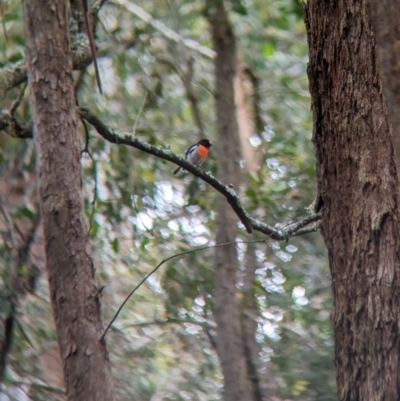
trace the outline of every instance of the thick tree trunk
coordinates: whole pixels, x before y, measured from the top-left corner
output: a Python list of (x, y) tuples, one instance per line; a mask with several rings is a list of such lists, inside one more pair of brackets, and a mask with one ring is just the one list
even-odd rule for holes
[(328, 250), (334, 297), (335, 360), (339, 399), (351, 401), (400, 400), (399, 384), (400, 308), (400, 254), (399, 221), (397, 190), (398, 183), (387, 112), (383, 98), (375, 42), (367, 16), (364, 0), (309, 0), (306, 6), (305, 14), (310, 52), (309, 76), (314, 122), (313, 140), (317, 159), (317, 178), (323, 213), (322, 232)]
[[(215, 263), (215, 315), (217, 326), (217, 349), (221, 364), (224, 377), (224, 401), (240, 401), (252, 399), (249, 383), (247, 377), (246, 364), (240, 324), (239, 305), (236, 284), (238, 268), (238, 261), (235, 246), (216, 248)], [(216, 145), (216, 151), (218, 155), (218, 178), (223, 182), (232, 184), (237, 191), (240, 183), (240, 145), (234, 95), (234, 82), (236, 67), (236, 52), (235, 39), (225, 11), (223, 6), (217, 6), (210, 18), (214, 48), (217, 54), (215, 61), (216, 75), (216, 101), (218, 137)], [(217, 211), (217, 223), (216, 243), (235, 242), (237, 229), (236, 218), (225, 199), (219, 196)]]
[(47, 1), (39, 0), (25, 0), (23, 4), (29, 79), (31, 99), (31, 110), (35, 131), (35, 143), (39, 158), (40, 197), (46, 245), (47, 267), (52, 302), (60, 351), (63, 362), (67, 396), (70, 401), (105, 401), (114, 400), (112, 379), (105, 344), (99, 341), (102, 331), (98, 291), (94, 279), (94, 271), (89, 251), (88, 236), (82, 209), (80, 155), (79, 142), (76, 129), (75, 102), (73, 87), (71, 54), (69, 48), (66, 16), (67, 12), (67, 2), (62, 0)]
[(384, 86), (384, 92), (389, 112), (389, 116), (392, 126), (394, 149), (395, 149), (397, 170), (398, 176), (400, 175), (400, 112), (399, 114), (400, 105), (400, 4), (398, 1), (388, 0), (368, 0), (369, 13), (374, 30), (379, 50), (379, 55), (382, 79)]

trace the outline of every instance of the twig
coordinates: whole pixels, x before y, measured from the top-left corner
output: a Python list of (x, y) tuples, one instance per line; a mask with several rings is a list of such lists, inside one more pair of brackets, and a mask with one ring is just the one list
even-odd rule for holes
[(107, 2), (109, 0), (98, 0), (93, 6), (91, 12), (91, 13), (93, 16), (97, 16), (97, 15), (101, 9)]
[(27, 87), (27, 82), (24, 82), (22, 87), (17, 98), (15, 102), (13, 102), (9, 109), (8, 109), (11, 116), (14, 116), (14, 114), (16, 110), (20, 104), (23, 98), (25, 91)]
[(0, 213), (2, 214), (5, 221), (7, 230), (12, 244), (12, 247), (15, 251), (17, 248), (17, 243), (13, 227), (12, 220), (6, 208), (2, 196), (0, 196)]
[(83, 11), (86, 29), (89, 40), (91, 54), (94, 66), (97, 85), (99, 90), (100, 94), (102, 94), (102, 89), (100, 76), (96, 55), (96, 51), (94, 43), (93, 31), (90, 25), (88, 9), (87, 0), (81, 0)]
[(313, 226), (307, 228), (299, 229), (290, 236), (293, 237), (294, 237), (303, 235), (319, 231), (320, 225), (321, 225), (321, 221), (316, 222)]
[(123, 328), (139, 327), (158, 326), (163, 326), (171, 324), (191, 324), (203, 327), (205, 323), (192, 320), (188, 319), (175, 319), (169, 318), (165, 320), (144, 321), (146, 322), (144, 322), (132, 323), (124, 326)]
[(7, 109), (2, 109), (4, 110), (0, 110), (0, 131), (4, 131), (10, 136), (22, 139), (29, 139), (33, 138), (33, 131), (31, 123), (22, 125), (13, 117)]
[[(240, 244), (262, 243), (265, 242), (272, 237), (270, 234), (269, 236), (261, 240), (238, 241), (212, 245), (204, 246), (199, 248), (193, 249), (176, 254), (164, 259), (152, 270), (140, 281), (128, 295), (118, 309), (116, 313), (106, 328), (100, 340), (103, 341), (108, 331), (114, 322), (125, 305), (134, 293), (140, 288), (142, 284), (146, 282), (148, 278), (152, 275), (165, 263), (175, 258), (188, 254), (208, 249), (216, 248)], [(210, 333), (206, 329), (206, 333), (208, 336), (212, 345), (214, 346), (213, 339)], [(292, 227), (293, 225), (297, 225), (303, 222), (300, 221), (296, 223), (290, 223), (285, 226), (287, 227)], [(204, 327), (207, 328), (207, 326)]]
[(135, 119), (134, 125), (133, 128), (132, 133), (135, 137), (136, 133), (136, 130), (137, 124), (143, 110), (148, 94), (149, 91), (147, 90), (144, 97), (137, 115)]
[(26, 332), (21, 324), (17, 318), (16, 322), (19, 329), (21, 333), (24, 338), (28, 343), (31, 347), (32, 349), (36, 350), (36, 349)]
[(61, 388), (56, 387), (36, 382), (32, 382), (14, 381), (15, 380), (11, 381), (12, 384), (18, 386), (31, 386), (36, 387), (39, 389), (58, 394), (63, 395), (65, 395), (65, 391)]
[(100, 340), (103, 341), (108, 331), (114, 322), (125, 305), (134, 293), (140, 288), (142, 284), (146, 282), (149, 277), (153, 274), (165, 263), (171, 260), (179, 257), (185, 255), (204, 250), (226, 246), (230, 246), (242, 243), (256, 242), (261, 243), (266, 241), (270, 238), (264, 238), (263, 240), (249, 241), (239, 241), (231, 242), (220, 244), (211, 245), (189, 250), (175, 254), (169, 257), (164, 259), (141, 280), (128, 295), (118, 309), (114, 316), (110, 322), (107, 326), (102, 336), (101, 336)]
[[(188, 250), (171, 256), (163, 260), (141, 280), (128, 295), (118, 309), (111, 321), (106, 328), (100, 340), (103, 341), (108, 331), (114, 322), (125, 305), (134, 293), (140, 288), (142, 284), (146, 282), (149, 277), (153, 274), (165, 263), (171, 260), (184, 255), (208, 249), (216, 248), (240, 244), (246, 244), (263, 243), (270, 239), (272, 235), (270, 235), (265, 238), (261, 240), (237, 241), (205, 246), (194, 249)], [(302, 223), (302, 221), (295, 223), (290, 223), (286, 226), (289, 227)], [(213, 342), (212, 336), (210, 337), (209, 333), (207, 333), (212, 344)]]

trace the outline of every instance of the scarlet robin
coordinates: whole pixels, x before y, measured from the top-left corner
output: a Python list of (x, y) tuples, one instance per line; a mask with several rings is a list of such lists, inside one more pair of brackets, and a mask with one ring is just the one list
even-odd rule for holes
[[(185, 159), (196, 166), (200, 166), (207, 158), (210, 148), (213, 144), (207, 139), (201, 139), (199, 142), (193, 145), (188, 148), (185, 154)], [(184, 169), (182, 167), (178, 167), (174, 172), (175, 176), (177, 174)]]

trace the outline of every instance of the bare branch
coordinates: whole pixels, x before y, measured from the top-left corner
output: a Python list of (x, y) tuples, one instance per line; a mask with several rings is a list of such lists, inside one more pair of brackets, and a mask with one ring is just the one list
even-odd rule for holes
[[(113, 324), (128, 301), (137, 290), (146, 282), (148, 278), (156, 272), (162, 265), (171, 260), (182, 256), (200, 251), (209, 249), (214, 248), (218, 248), (228, 246), (234, 246), (239, 244), (263, 243), (272, 238), (272, 235), (268, 235), (267, 237), (261, 240), (240, 241), (230, 242), (212, 245), (205, 246), (181, 252), (164, 259), (141, 280), (133, 289), (128, 295), (125, 299), (120, 306), (112, 319), (106, 328), (100, 339), (102, 341), (103, 341), (107, 333)], [(282, 228), (282, 232), (284, 232), (285, 228), (293, 230), (293, 226), (298, 227), (303, 227), (304, 225), (303, 220), (307, 220), (309, 225), (310, 221), (307, 218), (294, 223), (289, 223), (286, 227)], [(206, 329), (206, 333), (208, 336), (212, 345), (215, 346), (213, 338)], [(206, 320), (206, 324), (202, 327), (207, 329), (207, 317)], [(309, 219), (316, 218), (316, 216), (310, 216)], [(322, 216), (317, 216), (320, 218)]]
[(138, 327), (138, 328), (142, 327), (155, 326), (163, 326), (173, 324), (177, 324), (181, 325), (186, 324), (191, 324), (203, 327), (206, 323), (188, 319), (179, 319), (169, 318), (165, 320), (158, 320), (141, 322), (128, 324), (129, 325), (124, 325), (124, 328)]
[(18, 138), (25, 139), (29, 138), (33, 138), (33, 131), (31, 123), (22, 125), (11, 115), (9, 110), (0, 110), (0, 131), (4, 131), (8, 135)]
[(206, 172), (190, 163), (183, 158), (176, 155), (169, 150), (165, 150), (151, 145), (129, 134), (121, 134), (109, 128), (95, 115), (88, 108), (79, 108), (79, 113), (81, 117), (90, 123), (103, 138), (112, 143), (121, 144), (133, 147), (163, 159), (174, 163), (183, 168), (210, 185), (225, 197), (245, 227), (247, 232), (251, 233), (253, 229), (268, 235), (273, 239), (281, 241), (286, 240), (293, 236), (297, 230), (303, 229), (306, 225), (322, 219), (320, 214), (309, 216), (292, 225), (285, 230), (278, 230), (266, 224), (252, 218), (244, 208), (241, 203), (240, 199), (232, 189), (215, 178), (208, 172)]
[(23, 98), (25, 91), (27, 87), (27, 82), (25, 82), (23, 86), (20, 90), (19, 94), (17, 98), (10, 107), (9, 110), (10, 115), (13, 116), (14, 116), (15, 112), (19, 106)]
[(19, 320), (16, 320), (17, 325), (21, 333), (25, 340), (29, 344), (32, 349), (36, 350), (36, 349), (32, 341), (26, 332), (21, 323)]
[(14, 87), (15, 87), (26, 81), (27, 76), (27, 72), (26, 67), (24, 60), (22, 60), (15, 63), (10, 63), (6, 65), (0, 69), (0, 94), (6, 92)]
[(89, 19), (88, 7), (87, 0), (81, 0), (85, 22), (86, 32), (88, 36), (89, 40), (90, 49), (95, 71), (95, 75), (97, 84), (100, 94), (102, 94), (102, 88), (99, 70), (96, 55), (96, 51), (94, 43), (93, 27), (92, 29)]
[(99, 0), (97, 1), (96, 1), (92, 8), (91, 13), (93, 16), (97, 16), (102, 7), (106, 4), (108, 0)]
[[(164, 150), (151, 145), (129, 134), (122, 135), (113, 130), (109, 129), (102, 121), (89, 110), (85, 108), (79, 108), (79, 112), (80, 116), (93, 125), (99, 134), (108, 141), (112, 143), (127, 145), (172, 162), (182, 167), (196, 176), (202, 179), (213, 187), (225, 197), (249, 233), (252, 232), (252, 220), (242, 206), (239, 198), (233, 190), (214, 178), (210, 173), (206, 172), (187, 161), (183, 158), (176, 155), (169, 150)], [(275, 231), (272, 227), (270, 231)]]
[(53, 393), (63, 395), (65, 395), (65, 390), (61, 388), (51, 386), (41, 383), (37, 382), (21, 381), (10, 380), (12, 384), (18, 386), (30, 386), (38, 388), (38, 389), (47, 391)]
[(107, 326), (103, 334), (99, 340), (103, 341), (108, 331), (117, 318), (119, 314), (125, 305), (131, 297), (142, 285), (142, 284), (146, 282), (148, 278), (152, 275), (165, 263), (171, 260), (185, 255), (204, 250), (212, 248), (216, 248), (226, 246), (231, 246), (235, 245), (239, 243), (258, 242), (264, 242), (269, 238), (265, 238), (265, 239), (257, 241), (239, 241), (213, 245), (209, 246), (205, 246), (194, 249), (189, 250), (175, 254), (169, 257), (164, 259), (153, 269), (140, 281), (128, 295), (118, 309), (114, 316), (110, 322)]
[[(275, 228), (251, 217), (242, 205), (240, 199), (230, 186), (224, 184), (218, 180), (209, 173), (193, 165), (181, 157), (176, 155), (169, 150), (159, 148), (149, 144), (129, 134), (123, 134), (111, 129), (102, 122), (96, 115), (86, 108), (78, 108), (80, 117), (90, 123), (103, 138), (112, 143), (126, 145), (140, 150), (176, 164), (206, 182), (225, 197), (249, 233), (255, 230), (270, 236), (273, 239), (280, 241), (287, 240), (292, 237), (311, 232), (317, 231), (318, 227), (301, 231), (304, 227), (321, 219), (321, 214), (314, 214), (294, 223), (288, 228), (283, 230)], [(20, 138), (33, 138), (33, 131), (31, 125), (24, 127), (19, 124), (5, 109), (0, 112), (0, 131), (3, 130), (8, 134)]]
[[(321, 225), (321, 221), (316, 222), (312, 227), (311, 225), (311, 227), (299, 229), (292, 234), (291, 237), (294, 237), (303, 235), (319, 231), (320, 225)], [(319, 216), (321, 219), (322, 214), (319, 214), (314, 216)]]
[(11, 240), (12, 248), (14, 251), (18, 248), (16, 238), (13, 227), (12, 220), (5, 206), (2, 196), (0, 196), (0, 213), (3, 216), (8, 233), (10, 240)]

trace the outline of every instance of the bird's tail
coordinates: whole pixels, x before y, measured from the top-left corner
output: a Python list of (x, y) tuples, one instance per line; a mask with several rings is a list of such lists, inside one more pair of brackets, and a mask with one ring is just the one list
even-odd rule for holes
[(176, 175), (181, 171), (182, 171), (182, 168), (180, 167), (178, 167), (174, 172), (173, 174)]

